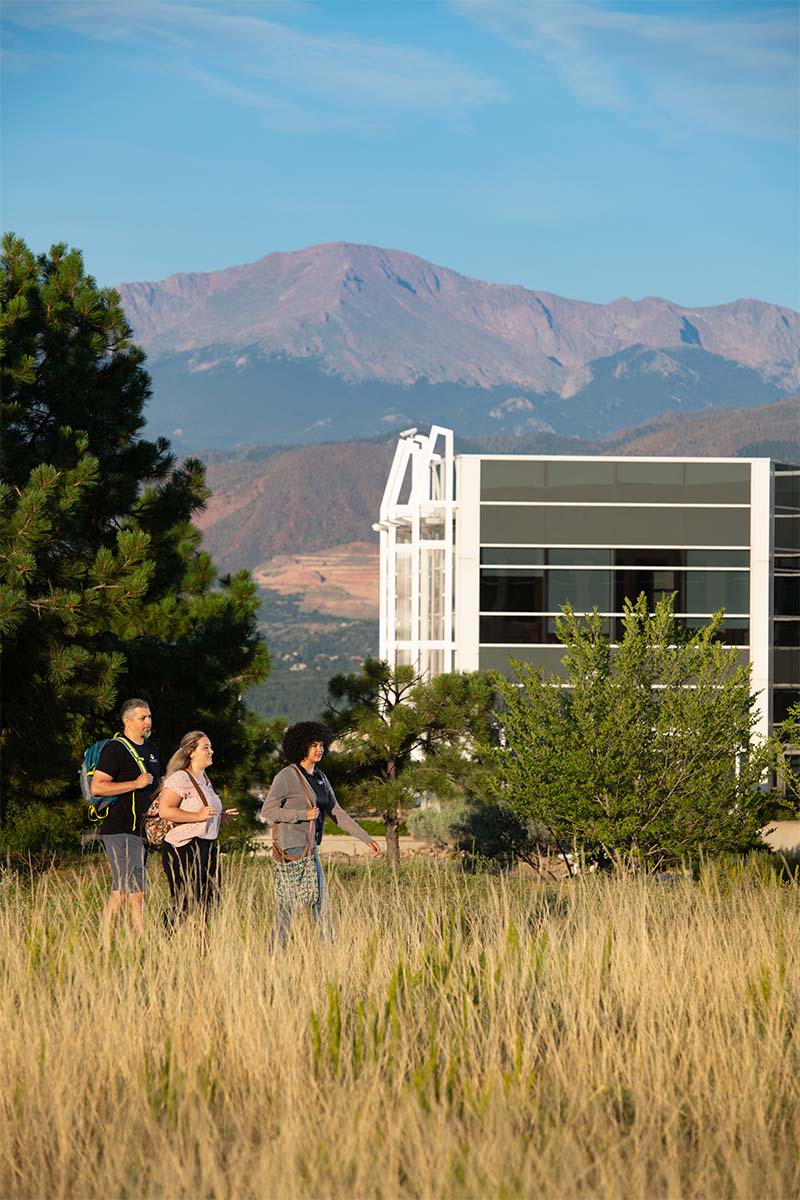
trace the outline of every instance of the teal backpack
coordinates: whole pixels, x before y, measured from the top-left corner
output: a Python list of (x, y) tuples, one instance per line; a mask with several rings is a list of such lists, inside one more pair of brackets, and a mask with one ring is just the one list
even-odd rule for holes
[[(79, 782), (82, 795), (87, 806), (89, 819), (97, 824), (106, 818), (109, 808), (121, 797), (115, 796), (96, 797), (92, 795), (91, 787), (92, 779), (98, 764), (102, 751), (109, 742), (115, 740), (120, 741), (132, 755), (141, 773), (145, 773), (145, 762), (132, 745), (122, 734), (115, 734), (112, 739), (100, 739), (86, 749), (79, 773)], [(129, 794), (134, 798), (135, 791)]]

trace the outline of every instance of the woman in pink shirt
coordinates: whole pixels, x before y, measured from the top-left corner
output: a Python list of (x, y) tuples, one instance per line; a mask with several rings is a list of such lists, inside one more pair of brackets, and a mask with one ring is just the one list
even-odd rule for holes
[(159, 816), (175, 824), (166, 835), (162, 849), (162, 861), (175, 908), (171, 923), (194, 909), (200, 909), (206, 918), (219, 897), (219, 869), (217, 839), (221, 820), (239, 815), (237, 809), (224, 809), (206, 773), (213, 760), (213, 748), (207, 735), (200, 731), (192, 731), (184, 736), (168, 764), (159, 798)]

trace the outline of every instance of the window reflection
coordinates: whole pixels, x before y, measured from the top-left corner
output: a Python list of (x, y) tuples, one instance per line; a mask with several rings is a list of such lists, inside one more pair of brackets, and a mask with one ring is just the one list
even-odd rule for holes
[(749, 575), (744, 572), (687, 572), (685, 579), (685, 605), (682, 611), (713, 614), (721, 608), (730, 613), (749, 613)]
[[(560, 644), (556, 629), (558, 617), (538, 614), (524, 615), (485, 615), (480, 618), (480, 644), (524, 645), (529, 644), (554, 645)], [(745, 619), (724, 620), (716, 636), (716, 640), (731, 646), (743, 647), (749, 645), (749, 621)], [(602, 634), (618, 644), (624, 636), (623, 617), (619, 615), (615, 617), (609, 616), (602, 620)], [(690, 635), (706, 625), (707, 621), (701, 618), (677, 618), (676, 627)]]
[(774, 616), (794, 617), (800, 614), (800, 574), (776, 575), (774, 579)]
[(480, 595), (480, 611), (523, 612), (537, 612), (546, 611), (543, 571), (504, 571), (500, 569), (486, 569), (481, 572)]
[(568, 601), (577, 612), (590, 612), (596, 607), (602, 612), (612, 611), (612, 594), (611, 573), (606, 571), (550, 570), (547, 579), (547, 591), (548, 597), (546, 610), (550, 612), (560, 610)]

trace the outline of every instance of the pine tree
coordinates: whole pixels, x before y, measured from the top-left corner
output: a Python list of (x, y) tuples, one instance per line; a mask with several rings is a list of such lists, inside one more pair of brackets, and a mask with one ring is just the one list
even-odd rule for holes
[(399, 827), (405, 813), (415, 805), (418, 797), (429, 794), (441, 801), (463, 794), (468, 776), (479, 769), (490, 740), (493, 693), (488, 678), (480, 673), (442, 674), (426, 682), (411, 666), (390, 667), (386, 662), (367, 658), (358, 674), (336, 676), (328, 683), (329, 704), (324, 717), (338, 735), (341, 748), (333, 769), (343, 777), (348, 790), (348, 801), (379, 809), (385, 824), (388, 860), (399, 861)]
[(19, 237), (5, 235), (0, 262), (0, 359), (3, 425), (0, 507), (0, 631), (3, 637), (2, 817), (9, 807), (74, 795), (77, 766), (84, 746), (117, 726), (114, 710), (125, 695), (143, 695), (153, 706), (163, 754), (168, 754), (181, 735), (204, 720), (219, 749), (219, 777), (247, 776), (260, 742), (260, 725), (241, 700), (243, 691), (268, 673), (268, 656), (256, 630), (256, 592), (246, 572), (220, 581), (191, 521), (208, 498), (202, 463), (191, 458), (178, 467), (166, 440), (141, 437), (150, 385), (142, 352), (134, 343), (116, 292), (99, 288), (84, 271), (81, 253), (56, 244), (47, 255), (34, 256)]

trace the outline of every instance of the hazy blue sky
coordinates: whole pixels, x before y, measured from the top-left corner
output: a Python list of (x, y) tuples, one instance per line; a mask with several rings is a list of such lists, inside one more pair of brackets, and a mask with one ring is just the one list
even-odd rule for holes
[(179, 271), (206, 271), (325, 241), (348, 240), (404, 249), (473, 276), (599, 301), (658, 294), (688, 305), (711, 304), (746, 296), (799, 307), (798, 6), (731, 0), (319, 0), (3, 0), (3, 223), (40, 251), (58, 239), (79, 246), (100, 283), (154, 279)]

